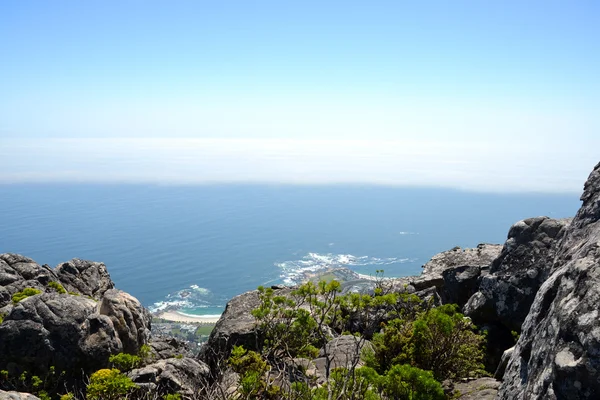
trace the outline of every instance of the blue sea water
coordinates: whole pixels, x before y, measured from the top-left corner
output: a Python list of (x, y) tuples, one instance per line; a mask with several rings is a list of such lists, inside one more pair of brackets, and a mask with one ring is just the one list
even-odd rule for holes
[(542, 215), (558, 218), (573, 216), (580, 204), (577, 195), (521, 194), (490, 194), (437, 189), (361, 186), (212, 185), (182, 186), (55, 184), (0, 185), (0, 252), (20, 253), (52, 266), (75, 257), (105, 262), (117, 287), (131, 293), (153, 310), (176, 305), (184, 312), (203, 315), (220, 314), (230, 297), (261, 285), (293, 281), (300, 270), (345, 265), (362, 274), (374, 274), (376, 269), (384, 269), (386, 277), (420, 274), (420, 266), (435, 254), (455, 246), (472, 247), (482, 242), (503, 243), (510, 225), (520, 219)]

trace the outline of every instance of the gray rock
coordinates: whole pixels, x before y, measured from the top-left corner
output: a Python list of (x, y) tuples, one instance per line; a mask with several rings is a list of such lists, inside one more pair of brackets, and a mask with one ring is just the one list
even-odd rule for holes
[(124, 351), (136, 353), (146, 338), (149, 327), (149, 320), (140, 303), (131, 296), (115, 291), (115, 293), (106, 292), (104, 300), (99, 302), (80, 296), (48, 292), (26, 298), (13, 307), (0, 326), (0, 369), (6, 369), (14, 375), (26, 370), (33, 374), (44, 375), (51, 366), (72, 376), (81, 376), (82, 371), (88, 373), (107, 366), (109, 355)]
[(453, 399), (468, 400), (494, 400), (497, 395), (500, 382), (492, 378), (485, 377), (470, 381), (454, 383), (454, 390), (456, 397), (452, 397)]
[(317, 376), (323, 381), (329, 369), (329, 372), (335, 368), (349, 368), (362, 366), (363, 364), (360, 358), (363, 348), (372, 348), (371, 343), (367, 340), (350, 335), (342, 335), (331, 340), (320, 350), (319, 357), (313, 361), (317, 371)]
[(483, 273), (487, 273), (479, 266), (467, 265), (446, 269), (442, 274), (444, 283), (441, 294), (442, 302), (446, 304), (456, 304), (460, 307), (464, 306), (472, 295), (477, 291), (479, 284), (479, 280)]
[(539, 288), (549, 274), (553, 260), (557, 252), (559, 240), (563, 236), (569, 220), (557, 220), (544, 217), (536, 217), (517, 222), (510, 228), (507, 239), (498, 258), (494, 260), (489, 271), (480, 277), (477, 291), (469, 299), (463, 308), (463, 313), (471, 318), (476, 325), (485, 329), (488, 334), (487, 356), (485, 363), (488, 370), (492, 371), (496, 370), (506, 349), (514, 345), (513, 331), (519, 332)]
[(522, 333), (508, 364), (498, 398), (503, 400), (574, 399), (597, 399), (600, 392), (600, 320), (599, 316), (600, 292), (600, 164), (598, 164), (587, 180), (582, 198), (583, 204), (560, 242), (556, 257), (550, 270), (551, 274), (538, 291), (522, 329)]
[(541, 285), (547, 278), (558, 248), (558, 243), (570, 221), (565, 219), (557, 220), (544, 217), (538, 217), (519, 221), (510, 228), (506, 242), (499, 257), (494, 261), (489, 274), (481, 278), (478, 292), (471, 297), (464, 308), (465, 314), (471, 317), (476, 324), (486, 324), (492, 322), (498, 322), (505, 326), (507, 330), (520, 332), (522, 324)]
[(514, 346), (503, 352), (500, 362), (494, 374), (494, 378), (498, 380), (502, 380), (503, 377), (506, 370), (506, 368), (510, 359), (511, 358), (515, 348)]
[[(83, 368), (86, 372), (106, 365), (107, 360), (98, 360), (88, 354), (81, 348), (80, 343), (87, 335), (85, 326), (89, 316), (95, 311), (96, 305), (94, 301), (82, 297), (50, 293), (46, 293), (27, 298), (18, 303), (0, 326), (0, 369), (6, 369), (14, 375), (26, 370), (31, 373), (44, 374), (50, 366), (55, 366), (57, 370), (74, 370)], [(118, 349), (113, 333), (112, 340), (108, 340), (110, 348)], [(107, 352), (106, 357), (111, 353)]]
[(216, 372), (223, 366), (225, 361), (229, 356), (233, 347), (242, 345), (248, 350), (257, 350), (260, 344), (256, 326), (256, 321), (251, 311), (259, 306), (260, 302), (258, 291), (252, 291), (237, 296), (231, 299), (228, 303), (224, 312), (212, 331), (207, 342), (200, 350), (199, 359), (208, 364), (212, 371)]
[(27, 393), (18, 392), (12, 391), (4, 391), (0, 390), (0, 400), (40, 400), (39, 398), (31, 394)]
[(181, 356), (192, 357), (192, 352), (187, 343), (179, 339), (167, 336), (158, 336), (152, 335), (149, 345), (151, 349), (154, 358), (159, 359), (175, 358)]
[(415, 279), (411, 280), (410, 284), (418, 291), (434, 286), (442, 293), (445, 284), (443, 272), (451, 268), (462, 267), (473, 267), (480, 270), (488, 268), (500, 253), (502, 246), (493, 244), (479, 244), (477, 248), (469, 249), (462, 249), (459, 247), (437, 254), (423, 266), (423, 270), (420, 276)]
[(98, 312), (102, 315), (109, 317), (118, 333), (122, 346), (124, 352), (131, 354), (136, 354), (141, 346), (147, 343), (150, 335), (150, 331), (151, 317), (149, 313), (136, 298), (125, 292), (115, 289), (109, 289), (104, 294), (99, 303)]
[(114, 284), (108, 272), (104, 263), (81, 260), (76, 258), (70, 261), (59, 264), (54, 271), (67, 291), (74, 292), (99, 300), (106, 291), (114, 288)]
[(0, 308), (8, 305), (12, 303), (12, 295), (28, 287), (35, 288), (43, 291), (47, 291), (47, 286), (50, 281), (59, 281), (56, 275), (47, 265), (41, 266), (31, 259), (18, 254), (6, 253), (0, 255), (0, 285), (2, 289), (0, 293)]
[(205, 387), (210, 374), (210, 371), (207, 365), (200, 361), (185, 357), (183, 358), (171, 358), (159, 361), (141, 368), (130, 371), (127, 375), (137, 384), (151, 390), (155, 390), (160, 394), (172, 393), (177, 392), (187, 397), (191, 397), (200, 389)]
[(4, 253), (6, 254), (0, 254), (0, 259), (20, 276), (24, 280), (36, 280), (46, 285), (50, 280), (57, 280), (55, 273), (47, 265), (41, 266), (31, 259), (18, 254)]

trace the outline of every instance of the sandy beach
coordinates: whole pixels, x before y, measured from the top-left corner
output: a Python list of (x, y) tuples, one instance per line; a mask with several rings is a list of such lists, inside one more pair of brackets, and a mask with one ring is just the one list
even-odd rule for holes
[(221, 316), (196, 316), (184, 315), (174, 311), (161, 312), (163, 313), (156, 314), (156, 317), (166, 320), (175, 322), (192, 323), (208, 323), (212, 324), (217, 322)]

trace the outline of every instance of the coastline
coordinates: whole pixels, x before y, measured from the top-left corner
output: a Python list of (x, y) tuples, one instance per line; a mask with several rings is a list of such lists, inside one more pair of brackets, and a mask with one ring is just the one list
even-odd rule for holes
[(155, 314), (155, 317), (165, 320), (174, 322), (191, 323), (214, 324), (219, 320), (221, 316), (191, 316), (187, 314), (182, 314), (176, 311), (166, 311)]

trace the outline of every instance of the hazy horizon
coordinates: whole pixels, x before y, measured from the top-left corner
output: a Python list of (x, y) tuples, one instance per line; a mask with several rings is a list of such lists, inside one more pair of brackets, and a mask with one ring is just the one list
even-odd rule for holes
[(506, 1), (498, 3), (462, 1), (393, 2), (306, 2), (291, 4), (272, 1), (214, 3), (183, 1), (167, 5), (157, 2), (8, 1), (0, 5), (0, 49), (4, 57), (0, 70), (0, 183), (29, 182), (120, 182), (174, 184), (245, 182), (250, 183), (415, 185), (498, 192), (578, 192), (598, 158), (600, 144), (600, 46), (599, 3), (589, 2)]

